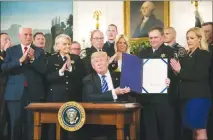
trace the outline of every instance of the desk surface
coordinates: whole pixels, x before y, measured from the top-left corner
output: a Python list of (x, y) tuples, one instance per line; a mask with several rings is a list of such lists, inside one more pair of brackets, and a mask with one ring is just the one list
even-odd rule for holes
[[(83, 107), (84, 109), (89, 110), (112, 110), (110, 111), (115, 110), (121, 110), (125, 111), (130, 110), (136, 108), (141, 108), (140, 104), (136, 103), (112, 103), (114, 102), (110, 103), (111, 102), (103, 103), (87, 103), (79, 102)], [(26, 109), (39, 110), (47, 110), (45, 109), (52, 110), (57, 110), (65, 103), (33, 103), (29, 104), (26, 108)]]
[[(124, 128), (125, 124), (129, 124), (130, 126), (130, 139), (139, 140), (140, 138), (140, 125), (139, 127), (140, 121), (140, 109), (141, 107), (139, 103), (121, 103), (117, 102), (89, 103), (84, 103), (78, 102), (82, 105), (86, 112), (87, 117), (86, 122), (88, 124), (109, 125), (115, 125), (116, 127), (117, 139), (119, 140), (123, 140), (125, 136), (124, 133)], [(60, 140), (60, 131), (61, 127), (59, 123), (58, 122), (58, 117), (57, 113), (59, 109), (64, 103), (30, 103), (26, 108), (34, 111), (34, 140), (40, 140), (41, 134), (41, 124), (44, 123), (55, 123), (56, 125), (56, 139)]]

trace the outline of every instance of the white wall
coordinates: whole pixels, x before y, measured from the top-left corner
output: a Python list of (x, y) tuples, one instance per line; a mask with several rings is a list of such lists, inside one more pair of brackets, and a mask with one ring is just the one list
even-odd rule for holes
[[(99, 10), (102, 12), (102, 16), (100, 18), (100, 30), (101, 30), (105, 33), (107, 26), (108, 25), (112, 23), (117, 25), (119, 33), (123, 33), (124, 31), (123, 8), (123, 1), (76, 1), (78, 0), (74, 1), (74, 12), (73, 10), (74, 18), (74, 40), (75, 40), (79, 41), (82, 45), (82, 41), (84, 38), (86, 43), (85, 46), (91, 45), (89, 40), (90, 36), (90, 32), (94, 29), (95, 29), (95, 25), (96, 21), (93, 17), (93, 13), (95, 10)], [(185, 45), (185, 34), (187, 30), (191, 27), (193, 27), (195, 23), (194, 9), (194, 5), (191, 4), (191, 1), (173, 1), (171, 2), (170, 3), (170, 26), (173, 26), (177, 31), (177, 40), (180, 44)], [(201, 16), (202, 16), (204, 21), (212, 21), (212, 2), (210, 1), (199, 1), (199, 9)]]
[(119, 33), (123, 33), (123, 2), (121, 1), (74, 1), (73, 8), (73, 13), (74, 17), (73, 26), (74, 26), (73, 31), (74, 35), (73, 38), (81, 43), (85, 40), (86, 40), (85, 46), (90, 46), (90, 34), (92, 30), (96, 29), (96, 21), (93, 17), (93, 15), (94, 11), (99, 10), (100, 10), (102, 14), (99, 21), (100, 26), (100, 30), (106, 33), (107, 27), (108, 25), (112, 23), (117, 25)]
[[(191, 1), (172, 1), (170, 4), (170, 26), (174, 27), (176, 29), (177, 33), (177, 42), (184, 46), (186, 45), (185, 36), (186, 31), (190, 28), (195, 26), (195, 17), (194, 12), (195, 10), (194, 5), (191, 4)], [(205, 22), (212, 21), (212, 1), (199, 1), (199, 10), (200, 14)]]

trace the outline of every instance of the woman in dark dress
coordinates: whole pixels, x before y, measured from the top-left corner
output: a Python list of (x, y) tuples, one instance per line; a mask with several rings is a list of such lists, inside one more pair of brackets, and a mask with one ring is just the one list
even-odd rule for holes
[(178, 89), (180, 100), (180, 104), (182, 117), (182, 121), (183, 125), (193, 131), (193, 136), (195, 140), (207, 140), (206, 128), (208, 116), (210, 110), (211, 102), (211, 95), (209, 81), (209, 71), (211, 60), (211, 54), (208, 50), (208, 47), (203, 30), (197, 27), (193, 27), (187, 31), (186, 36), (188, 46), (186, 51), (188, 52), (187, 56), (182, 58), (178, 61), (174, 59), (171, 59), (171, 66), (178, 76), (179, 78)]

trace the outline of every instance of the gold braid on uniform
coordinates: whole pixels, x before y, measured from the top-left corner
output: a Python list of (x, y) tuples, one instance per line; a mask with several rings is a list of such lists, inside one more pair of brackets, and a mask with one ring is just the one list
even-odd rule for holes
[(0, 60), (4, 60), (5, 59), (1, 56), (0, 55)]

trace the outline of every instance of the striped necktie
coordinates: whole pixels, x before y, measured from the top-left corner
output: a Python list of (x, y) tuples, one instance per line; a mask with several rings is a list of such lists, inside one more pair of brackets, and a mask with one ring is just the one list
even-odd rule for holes
[(102, 75), (101, 79), (102, 77), (102, 93), (106, 92), (107, 90), (108, 92), (108, 87), (105, 77), (107, 76), (103, 75)]

